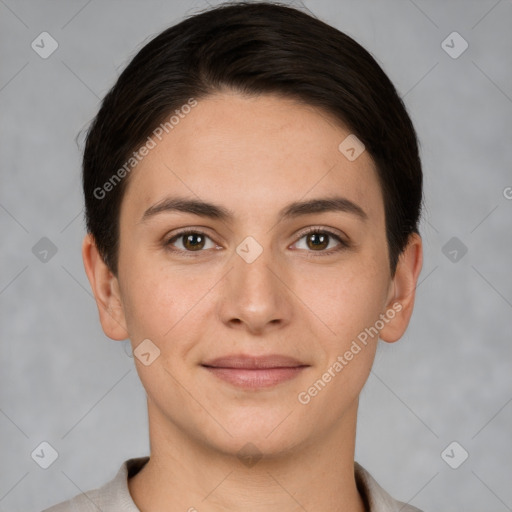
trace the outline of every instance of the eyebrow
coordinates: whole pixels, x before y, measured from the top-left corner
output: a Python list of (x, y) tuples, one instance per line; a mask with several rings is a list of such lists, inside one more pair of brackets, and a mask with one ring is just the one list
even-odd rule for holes
[[(199, 200), (180, 197), (168, 197), (146, 209), (140, 221), (144, 222), (152, 217), (165, 212), (181, 212), (223, 221), (226, 222), (232, 221), (235, 217), (234, 212), (220, 205)], [(335, 212), (349, 213), (364, 221), (368, 220), (368, 215), (360, 206), (348, 199), (340, 196), (319, 198), (304, 201), (299, 201), (291, 203), (279, 211), (278, 218), (281, 220), (291, 219), (316, 213)]]

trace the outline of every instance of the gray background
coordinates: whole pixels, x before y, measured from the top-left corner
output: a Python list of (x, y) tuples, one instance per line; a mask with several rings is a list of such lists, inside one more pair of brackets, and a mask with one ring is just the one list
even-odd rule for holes
[[(353, 36), (377, 58), (396, 85), (407, 106), (421, 139), (425, 178), (426, 209), (421, 228), (426, 252), (411, 326), (401, 341), (392, 345), (381, 343), (372, 374), (361, 396), (356, 457), (392, 495), (427, 511), (512, 511), (512, 422), (511, 263), (512, 162), (512, 4), (511, 0), (453, 1), (413, 0), (358, 1), (308, 0), (304, 5), (317, 16)], [(74, 139), (98, 111), (99, 102), (141, 45), (164, 28), (207, 6), (205, 1), (30, 1), (0, 0), (0, 124), (1, 164), (0, 221), (2, 232), (0, 288), (1, 340), (0, 381), (0, 512), (34, 512), (109, 481), (126, 458), (149, 454), (145, 396), (125, 342), (114, 342), (103, 335), (81, 259), (80, 246), (84, 233), (80, 176), (80, 150)], [(48, 31), (60, 46), (48, 59), (42, 59), (30, 46), (42, 31)], [(30, 456), (44, 440), (58, 451), (58, 459), (45, 471)], [(458, 469), (451, 469), (440, 454), (454, 440), (470, 454)], [(440, 45), (455, 30), (470, 44), (467, 50), (455, 60)], [(45, 236), (58, 248), (56, 254), (42, 262), (31, 250)], [(463, 448), (456, 448), (447, 460), (458, 462)], [(458, 262), (452, 247), (442, 248), (455, 236)], [(460, 259), (462, 243), (468, 250)]]

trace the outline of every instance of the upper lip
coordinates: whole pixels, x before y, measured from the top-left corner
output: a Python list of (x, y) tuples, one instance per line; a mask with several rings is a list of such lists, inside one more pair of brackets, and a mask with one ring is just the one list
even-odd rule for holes
[(239, 355), (233, 355), (212, 359), (201, 364), (204, 366), (222, 368), (247, 369), (261, 369), (274, 368), (293, 367), (310, 366), (303, 363), (294, 358), (282, 355), (272, 354), (271, 355), (261, 356)]

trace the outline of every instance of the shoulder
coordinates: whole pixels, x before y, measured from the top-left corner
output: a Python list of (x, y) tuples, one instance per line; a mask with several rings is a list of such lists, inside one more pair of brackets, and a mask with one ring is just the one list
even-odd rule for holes
[(355, 461), (355, 474), (357, 486), (359, 491), (367, 503), (369, 512), (422, 512), (421, 510), (413, 506), (394, 499), (381, 487), (368, 471)]
[(68, 500), (57, 504), (41, 512), (98, 512), (99, 509), (103, 512), (140, 512), (134, 503), (129, 492), (128, 483), (128, 478), (139, 471), (149, 459), (149, 456), (129, 459), (124, 461), (114, 478), (99, 488), (90, 490), (84, 493), (79, 494)]

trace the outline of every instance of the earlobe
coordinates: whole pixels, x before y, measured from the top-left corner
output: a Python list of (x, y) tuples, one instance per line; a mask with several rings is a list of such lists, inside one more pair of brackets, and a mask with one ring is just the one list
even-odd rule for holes
[(82, 254), (85, 270), (88, 278), (97, 304), (100, 320), (103, 330), (108, 337), (115, 340), (125, 340), (128, 336), (126, 325), (124, 311), (122, 304), (117, 278), (111, 272), (103, 260), (96, 246), (94, 239), (89, 232), (84, 238), (82, 245)]
[(390, 312), (394, 311), (392, 317), (380, 332), (380, 339), (387, 342), (391, 343), (400, 339), (406, 330), (412, 315), (414, 305), (416, 288), (419, 275), (421, 271), (423, 258), (422, 243), (421, 237), (418, 234), (414, 233), (410, 235), (408, 244), (400, 256), (392, 284), (393, 293), (391, 295), (386, 306), (386, 311)]

